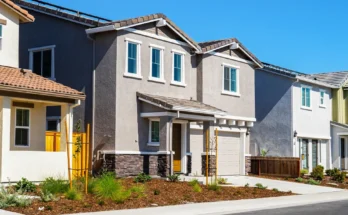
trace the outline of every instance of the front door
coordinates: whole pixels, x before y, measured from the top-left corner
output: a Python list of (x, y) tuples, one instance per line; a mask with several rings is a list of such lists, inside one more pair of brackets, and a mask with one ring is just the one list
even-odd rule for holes
[(308, 169), (308, 139), (302, 139), (302, 151), (301, 149), (302, 153), (302, 169)]
[(315, 168), (318, 164), (318, 140), (312, 140), (312, 168)]
[(345, 160), (345, 147), (346, 149), (345, 144), (345, 139), (343, 138), (341, 138), (341, 169), (346, 169)]
[(181, 124), (173, 124), (172, 135), (172, 139), (173, 151), (175, 152), (173, 160), (173, 167), (174, 172), (181, 172)]

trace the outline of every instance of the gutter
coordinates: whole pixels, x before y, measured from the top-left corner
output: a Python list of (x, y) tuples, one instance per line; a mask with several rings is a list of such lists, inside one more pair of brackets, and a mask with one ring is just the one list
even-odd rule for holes
[(118, 30), (115, 27), (115, 25), (109, 25), (105, 26), (95, 28), (87, 29), (86, 28), (86, 33), (87, 35), (97, 33), (109, 31), (113, 31)]
[(334, 86), (336, 85), (326, 84), (324, 83), (319, 81), (310, 79), (300, 76), (296, 76), (297, 81), (300, 81), (298, 80), (314, 84), (321, 86), (322, 86), (334, 89), (338, 89), (341, 87)]

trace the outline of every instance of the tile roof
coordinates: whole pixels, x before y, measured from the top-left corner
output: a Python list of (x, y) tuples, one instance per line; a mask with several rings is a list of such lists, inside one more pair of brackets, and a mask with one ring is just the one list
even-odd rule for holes
[(35, 20), (34, 16), (30, 15), (27, 10), (24, 9), (14, 3), (13, 1), (9, 0), (0, 0), (0, 3), (2, 3), (14, 10), (19, 14), (20, 14), (21, 19), (19, 19), (23, 22), (33, 22)]
[(172, 110), (173, 111), (177, 111), (190, 112), (203, 114), (214, 115), (216, 114), (221, 115), (226, 115), (226, 112), (222, 110), (195, 100), (180, 99), (178, 98), (166, 97), (157, 95), (153, 95), (137, 92), (137, 96), (143, 99), (148, 101), (159, 105), (166, 109)]
[(327, 83), (339, 87), (344, 86), (342, 87), (347, 87), (348, 85), (348, 81), (347, 83), (348, 77), (348, 71), (343, 71), (339, 72), (332, 72), (324, 73), (312, 74), (308, 76), (311, 77), (319, 81)]
[(106, 22), (110, 22), (111, 20), (82, 12), (77, 11), (42, 1), (36, 0), (11, 0), (18, 5), (27, 9), (37, 11), (48, 14), (53, 16), (57, 16), (62, 18), (68, 20), (82, 24), (87, 25), (91, 27), (95, 27), (99, 26), (103, 23)]
[(29, 70), (18, 68), (3, 66), (0, 65), (0, 90), (4, 90), (14, 92), (18, 92), (32, 94), (36, 94), (45, 95), (49, 96), (62, 98), (81, 99), (85, 99), (85, 94), (76, 90), (56, 82), (33, 73)]
[(262, 62), (264, 66), (264, 68), (262, 69), (266, 70), (283, 75), (293, 78), (297, 77), (298, 76), (307, 76), (307, 74), (292, 70), (282, 67), (271, 64), (264, 62)]
[(251, 58), (251, 59), (262, 67), (263, 66), (261, 61), (246, 48), (238, 39), (234, 38), (230, 38), (228, 39), (216, 40), (203, 42), (199, 43), (199, 45), (201, 48), (203, 53), (206, 52), (208, 52), (212, 50), (217, 49), (221, 47), (225, 46), (234, 42), (238, 44)]
[(102, 25), (107, 25), (114, 24), (115, 28), (118, 28), (130, 26), (135, 24), (139, 24), (153, 20), (159, 19), (161, 18), (165, 20), (169, 24), (188, 41), (193, 45), (195, 49), (200, 50), (200, 46), (184, 32), (177, 26), (176, 26), (174, 22), (173, 22), (165, 15), (161, 13), (154, 13), (156, 14), (152, 14), (138, 17), (128, 19), (120, 20), (113, 21), (109, 23), (105, 23)]

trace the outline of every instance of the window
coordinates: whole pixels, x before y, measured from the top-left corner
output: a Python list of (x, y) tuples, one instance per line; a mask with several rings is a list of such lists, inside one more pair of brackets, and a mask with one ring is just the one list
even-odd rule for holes
[(239, 71), (238, 66), (229, 65), (227, 64), (223, 64), (223, 87), (222, 91), (223, 94), (239, 96), (239, 81), (238, 83), (239, 77)]
[(150, 71), (149, 80), (154, 81), (165, 83), (164, 82), (163, 62), (163, 53), (164, 47), (162, 47), (155, 45), (150, 44), (150, 50), (151, 58), (150, 67)]
[(51, 117), (52, 116), (48, 117), (47, 116), (46, 126), (46, 130), (49, 131), (55, 131), (60, 132), (60, 117), (53, 117), (55, 116)]
[(149, 141), (148, 145), (158, 146), (159, 144), (159, 121), (156, 121), (150, 120), (149, 131)]
[(311, 88), (306, 86), (302, 86), (302, 107), (309, 108), (311, 107)]
[(29, 128), (30, 122), (30, 110), (28, 109), (16, 109), (15, 132), (15, 146), (29, 146), (29, 136), (30, 126)]
[(171, 84), (176, 85), (182, 86), (186, 86), (185, 84), (185, 80), (184, 61), (184, 57), (185, 53), (180, 51), (172, 50), (173, 54), (173, 73), (172, 80)]
[(324, 101), (325, 91), (323, 90), (319, 90), (320, 96), (320, 105), (318, 106), (323, 107), (325, 107), (325, 99)]
[(142, 42), (131, 39), (126, 38), (126, 70), (124, 74), (124, 76), (138, 78), (143, 78), (141, 77), (140, 54), (140, 45), (141, 43)]
[(49, 78), (55, 80), (54, 63), (54, 52), (55, 46), (46, 46), (48, 47), (44, 47), (29, 49), (30, 55), (29, 54), (30, 62), (29, 60), (30, 65), (29, 66), (30, 68), (33, 72), (46, 78)]
[(3, 28), (1, 24), (0, 25), (0, 51), (2, 48), (2, 37), (3, 39), (2, 28)]

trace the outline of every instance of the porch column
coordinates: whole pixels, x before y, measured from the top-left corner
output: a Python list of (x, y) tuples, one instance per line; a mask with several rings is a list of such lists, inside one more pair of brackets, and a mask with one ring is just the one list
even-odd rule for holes
[[(210, 149), (211, 149), (213, 144), (215, 149), (214, 130), (214, 122), (212, 121), (204, 121), (203, 124), (203, 145), (204, 153), (202, 156), (202, 175), (206, 175), (206, 162), (208, 162), (208, 173), (210, 175), (215, 173), (216, 161), (215, 156), (215, 150), (212, 150), (213, 153), (210, 152)], [(207, 142), (208, 140), (209, 146), (210, 148), (206, 148)], [(206, 153), (208, 150), (208, 161), (207, 160)], [(207, 134), (208, 131), (208, 136)]]
[(2, 97), (0, 100), (0, 122), (1, 148), (0, 146), (1, 154), (1, 160), (0, 164), (1, 172), (1, 182), (7, 182), (8, 180), (6, 177), (7, 173), (11, 171), (17, 171), (12, 169), (10, 165), (7, 161), (8, 156), (10, 156), (9, 151), (10, 153), (10, 138), (11, 136), (10, 131), (12, 126), (11, 123), (11, 99), (8, 97)]
[(162, 116), (164, 117), (160, 117), (159, 130), (159, 143), (160, 141), (158, 160), (158, 174), (163, 177), (165, 177), (169, 175), (173, 168), (172, 167), (172, 160), (169, 152), (171, 152), (173, 148), (170, 148), (171, 134), (172, 120), (171, 122), (172, 117), (166, 116)]
[[(72, 109), (69, 104), (64, 104), (62, 105), (61, 106), (61, 125), (60, 123), (61, 130), (60, 151), (66, 151), (68, 146), (69, 148), (70, 164), (70, 168), (72, 168), (72, 144), (68, 144), (68, 142), (72, 143), (73, 132), (73, 128)], [(67, 125), (67, 129), (66, 127)]]
[(240, 134), (241, 138), (240, 157), (240, 173), (241, 175), (245, 175), (246, 171), (245, 170), (245, 160), (246, 158), (245, 159), (246, 152), (245, 154), (246, 149), (245, 151), (246, 141), (246, 132), (241, 132)]
[(327, 161), (327, 169), (332, 169), (333, 167), (332, 151), (331, 148), (332, 150), (331, 143), (331, 139), (329, 139), (327, 145), (327, 154), (326, 156), (328, 160)]

